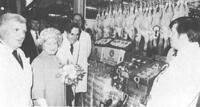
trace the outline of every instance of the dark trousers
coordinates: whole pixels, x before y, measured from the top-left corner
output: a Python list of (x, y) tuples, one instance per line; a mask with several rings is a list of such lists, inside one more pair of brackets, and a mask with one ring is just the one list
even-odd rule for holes
[(84, 107), (84, 100), (83, 102), (84, 98), (84, 93), (76, 93), (75, 96), (75, 105), (76, 107), (80, 107), (83, 106)]
[(72, 102), (74, 98), (73, 89), (72, 91), (72, 86), (70, 85), (66, 85), (66, 105), (68, 106), (72, 106)]
[(75, 106), (78, 107), (84, 106), (83, 98), (84, 94), (85, 93), (76, 93), (74, 97), (73, 91), (72, 88), (72, 86), (71, 85), (66, 85), (66, 105), (68, 106), (72, 106), (72, 102), (74, 99), (75, 98)]

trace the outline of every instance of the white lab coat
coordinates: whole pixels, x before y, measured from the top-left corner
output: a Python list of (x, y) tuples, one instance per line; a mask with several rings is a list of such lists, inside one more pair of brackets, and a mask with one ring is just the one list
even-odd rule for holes
[(74, 50), (73, 55), (71, 54), (70, 49), (70, 44), (66, 37), (64, 35), (63, 38), (63, 43), (62, 43), (60, 48), (58, 49), (57, 56), (60, 60), (62, 64), (68, 64), (72, 63), (73, 64), (77, 64), (81, 66), (84, 70), (86, 73), (82, 80), (78, 82), (77, 86), (76, 84), (76, 89), (75, 91), (76, 93), (81, 92), (87, 92), (87, 83), (88, 67), (88, 58), (90, 54), (91, 50), (91, 39), (89, 34), (83, 31), (82, 31), (80, 36), (79, 41), (77, 41), (74, 45)]
[(87, 32), (83, 31), (82, 30), (79, 40), (80, 44), (80, 48), (79, 55), (78, 64), (83, 67), (84, 71), (85, 72), (86, 72), (85, 76), (84, 76), (82, 81), (78, 82), (78, 85), (76, 87), (76, 92), (87, 92), (87, 84), (88, 68), (88, 57), (90, 56), (91, 50), (91, 38), (89, 34)]
[(31, 106), (32, 102), (31, 101), (31, 97), (30, 95), (32, 83), (32, 74), (31, 67), (29, 61), (30, 60), (26, 58), (22, 50), (21, 49), (17, 49), (17, 51), (20, 55), (23, 62), (23, 68), (24, 66), (23, 70), (20, 65), (13, 55), (12, 54), (12, 49), (8, 47), (4, 44), (1, 41), (0, 46), (0, 85), (1, 83), (0, 90), (0, 106), (3, 107), (27, 107)]
[(176, 57), (170, 62), (170, 65), (168, 69), (158, 76), (155, 80), (153, 85), (152, 90), (150, 93), (151, 96), (147, 104), (147, 107), (196, 107), (197, 100), (198, 96), (198, 94), (200, 91), (200, 49), (198, 44), (197, 43), (193, 43), (186, 46), (183, 50), (179, 50)]
[(79, 46), (79, 41), (78, 41), (73, 44), (74, 48), (73, 50), (73, 54), (71, 54), (70, 49), (71, 48), (70, 43), (67, 38), (66, 35), (63, 35), (63, 41), (57, 52), (56, 56), (58, 57), (60, 61), (63, 65), (76, 64), (77, 64), (77, 62), (79, 54), (80, 44)]

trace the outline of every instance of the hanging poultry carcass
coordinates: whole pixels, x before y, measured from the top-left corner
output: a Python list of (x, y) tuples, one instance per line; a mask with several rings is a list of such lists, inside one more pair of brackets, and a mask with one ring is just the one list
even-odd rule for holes
[(129, 7), (128, 8), (128, 12), (125, 19), (125, 25), (124, 30), (128, 37), (128, 38), (132, 39), (131, 38), (133, 34), (132, 29), (132, 27), (133, 23), (132, 25), (133, 21), (132, 17), (133, 15), (133, 10), (134, 10), (132, 6), (131, 6)]
[(160, 51), (163, 51), (158, 53), (161, 53), (162, 55), (164, 49), (165, 51), (166, 49), (169, 45), (169, 38), (171, 34), (171, 30), (169, 29), (169, 25), (172, 20), (174, 12), (173, 11), (173, 7), (171, 2), (168, 3), (167, 2), (163, 10), (163, 16), (161, 20), (161, 32), (160, 36), (159, 45), (163, 45), (163, 41), (164, 43), (163, 50)]
[(143, 25), (143, 30), (142, 35), (144, 38), (144, 48), (143, 46), (144, 51), (146, 51), (148, 46), (149, 41), (151, 33), (152, 33), (151, 26), (152, 20), (153, 18), (151, 13), (151, 9), (149, 7), (145, 9), (147, 10), (144, 12), (144, 17), (145, 23)]
[(134, 26), (135, 20), (136, 20), (137, 12), (136, 14), (135, 9), (138, 8), (134, 5), (133, 4), (130, 8), (130, 11), (128, 16), (126, 20), (127, 22), (127, 29), (126, 27), (128, 35), (131, 40), (134, 41), (135, 37), (136, 33), (137, 35), (137, 30)]
[(112, 18), (113, 16), (112, 22), (113, 20), (113, 26), (112, 24), (113, 30), (113, 34), (114, 34), (113, 38), (117, 38), (118, 34), (117, 33), (116, 26), (117, 28), (117, 20), (118, 14), (117, 10), (118, 8), (115, 4), (113, 11)]
[(137, 30), (139, 32), (137, 33), (135, 39), (136, 45), (135, 49), (136, 47), (136, 50), (139, 50), (139, 45), (142, 38), (142, 34), (141, 23), (143, 23), (143, 14), (142, 7), (140, 7), (138, 11), (138, 14), (135, 21), (134, 26)]
[(120, 4), (118, 12), (118, 17), (116, 18), (117, 24), (117, 28), (116, 26), (117, 33), (119, 38), (123, 38), (122, 32), (123, 30), (123, 22), (124, 16), (122, 12), (122, 8)]
[(126, 31), (129, 37), (132, 41), (134, 41), (136, 33), (137, 33), (135, 26), (134, 28), (134, 24), (136, 17), (135, 19), (136, 15), (137, 14), (133, 13), (133, 10), (131, 10), (131, 12), (129, 16), (126, 21), (127, 21), (127, 25), (128, 24), (125, 31)]
[(122, 11), (121, 6), (117, 7), (119, 6), (116, 6), (113, 12), (114, 18), (114, 29), (113, 27), (115, 38), (118, 38), (122, 36), (122, 20), (123, 22), (122, 18), (123, 16), (122, 15)]
[(188, 0), (184, 0), (184, 7), (185, 13), (184, 11), (185, 15), (183, 16), (188, 16), (189, 14), (189, 13)]
[(133, 42), (135, 39), (136, 35), (138, 32), (136, 27), (135, 26), (136, 20), (139, 14), (138, 11), (138, 7), (136, 5), (132, 5), (130, 10), (130, 14), (128, 19), (127, 22), (129, 22), (127, 26), (128, 26), (128, 33), (129, 37)]
[(93, 27), (95, 36), (95, 40), (98, 40), (102, 38), (103, 36), (102, 35), (101, 22), (101, 18), (100, 13), (99, 11), (96, 18), (96, 22)]
[(123, 11), (123, 15), (122, 19), (123, 17), (122, 30), (123, 28), (122, 35), (122, 39), (127, 40), (128, 40), (128, 36), (129, 38), (128, 34), (129, 28), (127, 27), (131, 25), (129, 25), (130, 21), (129, 23), (130, 19), (130, 7), (126, 6)]
[(158, 38), (160, 34), (161, 19), (162, 17), (162, 8), (160, 7), (163, 7), (159, 4), (153, 9), (155, 9), (153, 15), (152, 28), (154, 32), (154, 35), (150, 35), (152, 36), (152, 43), (153, 47), (157, 47), (157, 44)]
[(179, 18), (179, 17), (188, 16), (188, 14), (189, 10), (187, 5), (187, 1), (183, 0), (179, 0), (176, 4), (176, 6), (174, 8), (174, 13), (173, 20)]
[(110, 13), (108, 8), (105, 12), (105, 17), (103, 25), (104, 24), (103, 30), (103, 34), (104, 38), (107, 38), (111, 36), (111, 14), (108, 13)]
[(116, 35), (114, 33), (115, 19), (113, 11), (114, 13), (114, 10), (112, 6), (111, 5), (109, 12), (110, 20), (110, 24), (109, 22), (110, 26), (110, 36), (111, 38), (115, 38)]

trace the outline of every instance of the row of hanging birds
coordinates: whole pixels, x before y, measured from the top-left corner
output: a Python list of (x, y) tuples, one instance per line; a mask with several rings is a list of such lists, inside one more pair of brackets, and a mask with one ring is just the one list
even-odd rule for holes
[(169, 39), (171, 35), (171, 32), (169, 28), (169, 25), (172, 20), (183, 16), (188, 16), (189, 10), (186, 0), (179, 0), (178, 2), (174, 3), (170, 1), (167, 2), (162, 4), (163, 3), (158, 3), (155, 5), (149, 4), (139, 6), (133, 3), (129, 5), (123, 7), (123, 9), (121, 5), (114, 5), (98, 13), (96, 19), (97, 22), (93, 28), (94, 28), (96, 40), (103, 38), (111, 37), (112, 38), (120, 38), (125, 40), (129, 39), (135, 41), (136, 43), (136, 48), (139, 48), (139, 45), (143, 37), (144, 45), (143, 50), (147, 50), (148, 47), (154, 47), (163, 46), (165, 50), (170, 44), (170, 40)]

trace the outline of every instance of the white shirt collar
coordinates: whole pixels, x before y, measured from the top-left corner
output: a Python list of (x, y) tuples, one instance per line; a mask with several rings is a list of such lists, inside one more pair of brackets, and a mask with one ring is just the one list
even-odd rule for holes
[(181, 55), (185, 55), (187, 56), (190, 54), (188, 53), (196, 54), (192, 52), (195, 52), (200, 50), (199, 44), (196, 42), (194, 42), (192, 43), (187, 44), (183, 47), (185, 48), (179, 49), (181, 50), (178, 50), (177, 56)]
[(0, 39), (0, 42), (6, 50), (10, 53), (14, 52), (13, 51), (13, 49), (7, 45), (4, 41)]

